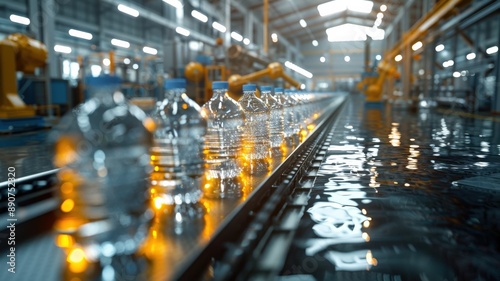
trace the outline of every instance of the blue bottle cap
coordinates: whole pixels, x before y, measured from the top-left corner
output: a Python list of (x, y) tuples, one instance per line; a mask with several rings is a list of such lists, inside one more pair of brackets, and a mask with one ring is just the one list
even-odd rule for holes
[(216, 81), (212, 82), (212, 88), (213, 90), (222, 89), (228, 89), (228, 82), (226, 81)]
[(279, 87), (277, 87), (276, 89), (275, 87), (275, 92), (283, 92), (283, 88)]
[(186, 80), (184, 79), (166, 79), (164, 83), (164, 89), (185, 89), (186, 87)]
[(256, 91), (256, 85), (254, 84), (247, 84), (243, 85), (243, 91)]
[(262, 92), (267, 91), (267, 92), (271, 92), (272, 91), (272, 87), (270, 86), (261, 86), (260, 88)]
[(100, 87), (104, 87), (112, 85), (118, 85), (121, 83), (121, 79), (119, 77), (108, 75), (101, 75), (103, 76), (93, 77), (89, 76), (85, 78), (85, 84), (88, 86)]

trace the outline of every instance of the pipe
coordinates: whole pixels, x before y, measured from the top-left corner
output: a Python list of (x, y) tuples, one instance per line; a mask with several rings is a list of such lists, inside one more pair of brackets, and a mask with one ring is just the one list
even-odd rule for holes
[(268, 0), (262, 0), (264, 1), (263, 12), (263, 46), (264, 52), (267, 56), (268, 52)]

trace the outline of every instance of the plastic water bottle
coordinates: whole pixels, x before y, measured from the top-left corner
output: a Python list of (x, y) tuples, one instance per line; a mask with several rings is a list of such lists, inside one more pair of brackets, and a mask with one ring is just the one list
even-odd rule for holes
[(272, 155), (280, 155), (281, 153), (280, 148), (283, 142), (284, 138), (284, 108), (282, 104), (272, 95), (272, 86), (261, 86), (261, 98), (265, 103), (270, 110), (269, 129), (269, 136), (271, 148)]
[(153, 145), (150, 150), (152, 164), (154, 168), (151, 174), (151, 183), (154, 190), (153, 194), (157, 202), (168, 205), (192, 204), (197, 202), (201, 196), (201, 178), (203, 174), (203, 160), (202, 156), (203, 138), (206, 128), (206, 123), (200, 114), (201, 107), (188, 97), (186, 93), (186, 79), (169, 79), (164, 82), (164, 98), (160, 103), (153, 115), (156, 126), (153, 136)]
[(293, 105), (293, 103), (284, 95), (283, 88), (275, 88), (275, 95), (276, 97), (284, 107), (284, 140), (287, 145), (290, 146), (294, 143), (295, 128), (295, 124), (296, 120)]
[(302, 129), (302, 115), (300, 109), (300, 105), (299, 101), (294, 98), (293, 94), (293, 90), (289, 89), (285, 89), (284, 91), (285, 99), (287, 99), (290, 103), (292, 108), (293, 114), (293, 127), (294, 137), (299, 137)]
[(202, 106), (202, 116), (207, 120), (207, 132), (205, 138), (205, 143), (204, 152), (206, 168), (206, 174), (204, 186), (205, 196), (215, 198), (240, 197), (242, 194), (242, 183), (240, 177), (242, 170), (241, 161), (240, 157), (242, 152), (242, 136), (245, 119), (244, 113), (240, 105), (227, 94), (228, 86), (228, 82), (222, 81), (217, 81), (212, 83), (213, 97)]
[(75, 111), (64, 116), (57, 128), (51, 136), (55, 142), (54, 164), (62, 169), (57, 173), (61, 182), (60, 189), (61, 204), (60, 209), (61, 216), (55, 227), (60, 234), (72, 236), (75, 243), (83, 248), (87, 260), (97, 260), (117, 255), (126, 255), (134, 253), (147, 234), (151, 213), (148, 208), (148, 184), (146, 180), (150, 170), (148, 149), (151, 144), (151, 132), (145, 127), (152, 128), (151, 121), (139, 107), (128, 104), (123, 94), (119, 91), (120, 79), (110, 76), (87, 79), (86, 85), (91, 98)]
[(248, 174), (257, 175), (262, 174), (267, 172), (269, 166), (267, 156), (269, 156), (270, 145), (269, 132), (269, 126), (270, 112), (265, 102), (260, 99), (255, 95), (256, 89), (256, 85), (252, 84), (243, 85), (243, 95), (238, 101), (243, 109), (246, 118), (244, 130), (243, 155), (245, 156), (246, 162), (245, 169)]

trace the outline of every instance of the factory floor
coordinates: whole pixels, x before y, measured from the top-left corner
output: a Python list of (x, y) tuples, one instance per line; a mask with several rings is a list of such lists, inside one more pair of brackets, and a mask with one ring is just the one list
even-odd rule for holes
[[(486, 116), (469, 116), (456, 111), (441, 111), (437, 109), (420, 109), (414, 112), (391, 105), (366, 105), (361, 95), (351, 95), (330, 132), (331, 137), (323, 145), (326, 149), (321, 166), (316, 176), (311, 196), (278, 280), (500, 280), (500, 173), (500, 122)], [(0, 135), (0, 168), (5, 172), (9, 166), (15, 165), (20, 177), (52, 168), (50, 145), (45, 141), (49, 130), (15, 135)], [(19, 274), (13, 278), (5, 269), (0, 272), (0, 280), (58, 280), (63, 254), (55, 247), (53, 235), (46, 232), (33, 239), (27, 238), (19, 245)], [(36, 231), (34, 227), (19, 228), (19, 232)], [(6, 181), (2, 171), (0, 182)], [(3, 248), (6, 240), (0, 239)], [(0, 261), (5, 265), (5, 256)], [(51, 259), (45, 257), (49, 252)]]
[(500, 121), (486, 116), (477, 116), (473, 118), (460, 112), (423, 109), (414, 112), (389, 105), (380, 106), (364, 103), (362, 97), (352, 95), (331, 132), (332, 140), (322, 145), (327, 147), (322, 164), (317, 174), (309, 202), (296, 234), (285, 265), (282, 270), (280, 280), (500, 280), (500, 178)]

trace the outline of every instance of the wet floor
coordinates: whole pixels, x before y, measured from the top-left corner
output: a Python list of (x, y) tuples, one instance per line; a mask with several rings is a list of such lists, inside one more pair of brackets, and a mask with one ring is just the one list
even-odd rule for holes
[(453, 113), (441, 113), (436, 110), (420, 109), (417, 113), (390, 106), (366, 106), (361, 97), (352, 96), (331, 132), (332, 140), (324, 144), (327, 149), (308, 204), (279, 280), (500, 280), (500, 123), (484, 118), (465, 118)]

